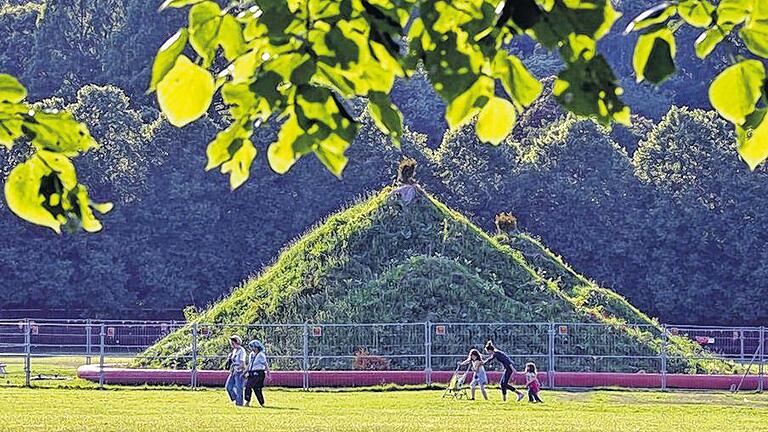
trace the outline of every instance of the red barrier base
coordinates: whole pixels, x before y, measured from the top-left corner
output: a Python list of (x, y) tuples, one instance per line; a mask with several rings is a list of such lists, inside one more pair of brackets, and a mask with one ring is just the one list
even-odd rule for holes
[[(311, 371), (307, 374), (310, 387), (360, 387), (384, 385), (422, 385), (426, 382), (427, 376), (425, 371)], [(555, 386), (561, 388), (580, 388), (611, 387), (661, 389), (662, 374), (599, 373), (593, 372), (556, 372), (555, 377)], [(166, 385), (170, 384), (189, 385), (191, 381), (191, 370), (151, 369), (136, 369), (104, 367), (104, 379), (106, 384), (125, 385)], [(677, 389), (726, 390), (739, 384), (741, 375), (699, 375), (667, 374), (667, 388)], [(282, 387), (303, 387), (304, 373), (279, 371), (273, 372), (268, 385)], [(198, 386), (223, 386), (228, 374), (224, 371), (201, 370), (197, 372)], [(98, 383), (100, 376), (98, 365), (86, 365), (78, 368), (77, 377)], [(452, 372), (436, 371), (431, 373), (431, 382), (438, 384), (446, 384), (452, 376)], [(757, 390), (759, 385), (759, 378), (755, 376), (748, 376), (741, 385), (741, 390)], [(489, 372), (489, 381), (498, 382), (501, 374), (497, 372)], [(514, 380), (515, 384), (520, 385), (524, 383), (523, 375), (517, 374)], [(544, 385), (548, 382), (546, 373), (539, 373), (539, 379)]]

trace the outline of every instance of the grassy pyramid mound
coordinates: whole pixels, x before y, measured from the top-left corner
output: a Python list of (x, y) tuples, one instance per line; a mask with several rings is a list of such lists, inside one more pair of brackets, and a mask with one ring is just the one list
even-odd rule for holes
[[(416, 186), (405, 186), (398, 188), (388, 188), (332, 216), (285, 249), (274, 264), (233, 291), (230, 295), (197, 316), (193, 322), (210, 324), (325, 323), (418, 322), (429, 320), (447, 322), (573, 322), (606, 323), (614, 330), (613, 338), (622, 342), (611, 349), (627, 353), (652, 355), (661, 349), (660, 329), (654, 322), (612, 291), (600, 288), (571, 269), (533, 238), (521, 233), (491, 236)], [(190, 352), (190, 332), (188, 326), (169, 335), (143, 354), (145, 364), (183, 367), (188, 363)], [(232, 329), (213, 326), (197, 344), (203, 356), (221, 354), (226, 348), (226, 337)], [(697, 349), (681, 340), (670, 344), (670, 351), (682, 353)], [(703, 362), (670, 361), (670, 368), (702, 368)], [(218, 367), (219, 359), (208, 359), (203, 366)], [(518, 339), (516, 343), (524, 353), (527, 341)], [(626, 361), (621, 368), (640, 370), (644, 365), (627, 366)], [(650, 325), (641, 332), (631, 324)], [(247, 337), (270, 337), (255, 331)], [(589, 353), (589, 345), (579, 348)], [(301, 343), (287, 340), (286, 345)]]

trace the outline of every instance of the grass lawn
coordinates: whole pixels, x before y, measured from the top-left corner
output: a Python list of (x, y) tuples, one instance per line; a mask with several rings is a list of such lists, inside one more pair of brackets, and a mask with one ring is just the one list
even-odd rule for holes
[(54, 431), (208, 431), (235, 430), (282, 431), (448, 431), (511, 430), (531, 431), (768, 431), (768, 395), (742, 394), (712, 394), (600, 391), (579, 393), (543, 392), (544, 405), (501, 403), (498, 391), (491, 392), (491, 401), (458, 401), (442, 399), (440, 391), (342, 392), (308, 392), (281, 390), (266, 391), (268, 408), (238, 408), (229, 404), (223, 390), (202, 390), (198, 391), (122, 389), (118, 390), (0, 388), (0, 429), (7, 432)]
[[(75, 378), (78, 367), (86, 364), (86, 357), (82, 356), (34, 356), (31, 360), (32, 387), (97, 387), (97, 384)], [(7, 376), (0, 376), (0, 385), (11, 386), (20, 386), (25, 384), (24, 361), (24, 356), (0, 356), (0, 363), (5, 364)], [(132, 361), (132, 358), (122, 357), (107, 357), (105, 364), (118, 366), (128, 364)], [(96, 355), (90, 358), (93, 364), (98, 364), (100, 358)]]

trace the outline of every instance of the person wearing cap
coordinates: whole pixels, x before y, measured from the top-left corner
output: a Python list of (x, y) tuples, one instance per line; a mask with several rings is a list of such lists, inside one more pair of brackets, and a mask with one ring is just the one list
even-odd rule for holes
[(232, 349), (226, 360), (229, 367), (229, 375), (226, 382), (225, 387), (230, 398), (237, 406), (243, 406), (244, 380), (244, 376), (246, 369), (246, 352), (242, 345), (242, 339), (237, 335), (233, 335), (229, 338)]
[(260, 406), (264, 407), (264, 401), (263, 390), (265, 378), (269, 377), (270, 373), (264, 345), (259, 340), (253, 340), (248, 344), (251, 351), (248, 361), (247, 374), (247, 378), (245, 388), (245, 405), (250, 407), (251, 397), (251, 392), (255, 393), (258, 402)]

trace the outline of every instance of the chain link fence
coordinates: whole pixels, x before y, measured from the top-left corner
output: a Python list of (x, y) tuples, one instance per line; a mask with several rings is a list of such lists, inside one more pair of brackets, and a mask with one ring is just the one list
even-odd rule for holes
[[(748, 378), (757, 383), (753, 388), (762, 391), (765, 371), (765, 347), (768, 337), (764, 327), (713, 327), (682, 325), (672, 326), (578, 323), (466, 323), (444, 322), (356, 324), (261, 324), (255, 325), (186, 323), (174, 321), (22, 320), (0, 321), (0, 385), (42, 386), (74, 378), (74, 371), (81, 365), (91, 365), (99, 370), (99, 384), (104, 385), (104, 369), (124, 368), (132, 371), (131, 378), (135, 383), (167, 381), (194, 387), (215, 382), (211, 371), (223, 370), (229, 350), (226, 340), (229, 335), (238, 334), (246, 341), (260, 339), (267, 347), (272, 369), (290, 374), (291, 385), (307, 388), (331, 385), (340, 371), (381, 371), (417, 374), (415, 380), (427, 384), (433, 383), (433, 374), (453, 371), (471, 347), (481, 349), (488, 339), (508, 353), (518, 367), (533, 361), (546, 378), (541, 382), (551, 388), (562, 386), (558, 378), (572, 374), (597, 373), (619, 373), (649, 377), (642, 383), (645, 387), (666, 389), (673, 378), (679, 382), (672, 387), (685, 387), (684, 376), (716, 372), (719, 365), (728, 365), (723, 373), (742, 377), (739, 386)], [(172, 338), (174, 349), (157, 349), (158, 344), (169, 344)], [(602, 385), (597, 378), (593, 385)]]

